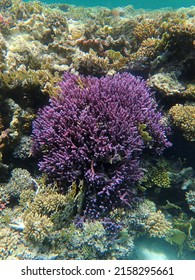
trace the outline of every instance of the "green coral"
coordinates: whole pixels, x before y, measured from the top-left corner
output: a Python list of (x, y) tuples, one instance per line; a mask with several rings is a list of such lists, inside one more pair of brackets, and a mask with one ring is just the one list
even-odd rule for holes
[[(115, 237), (111, 237), (108, 229), (108, 231), (104, 228), (103, 224), (99, 221), (87, 222), (87, 221), (83, 223), (83, 229), (76, 228), (73, 224), (68, 228), (63, 230), (59, 233), (58, 237), (60, 241), (57, 247), (60, 252), (60, 255), (64, 255), (70, 259), (84, 259), (82, 260), (91, 259), (89, 260), (98, 259), (128, 259), (132, 253), (134, 248), (134, 237), (128, 233), (125, 229), (121, 230), (119, 234)], [(62, 242), (67, 245), (61, 249), (61, 244)]]
[(16, 203), (20, 196), (23, 190), (31, 190), (33, 189), (32, 178), (29, 172), (25, 169), (19, 168), (14, 168), (11, 173), (11, 177), (8, 183), (5, 183), (1, 185), (2, 192), (4, 192), (4, 195), (10, 198), (15, 200), (15, 204)]
[(147, 143), (152, 141), (152, 136), (150, 136), (150, 135), (147, 131), (147, 125), (145, 124), (139, 124), (138, 127), (139, 132), (144, 142)]
[(24, 223), (25, 227), (23, 233), (26, 239), (36, 243), (42, 243), (47, 236), (52, 232), (53, 228), (53, 224), (51, 220), (48, 217), (44, 215), (40, 215), (36, 213), (29, 213), (25, 218)]
[(14, 70), (4, 73), (0, 73), (1, 87), (3, 89), (9, 90), (21, 87), (27, 90), (28, 90), (33, 87), (40, 87), (41, 91), (50, 95), (55, 95), (59, 90), (58, 86), (54, 87), (60, 80), (58, 73), (52, 75), (47, 69), (39, 70), (28, 69), (28, 70), (24, 67), (20, 67), (20, 69)]
[(153, 187), (166, 188), (170, 188), (171, 184), (170, 175), (171, 167), (169, 163), (169, 162), (162, 158), (155, 163), (155, 165), (152, 163), (146, 162), (144, 167), (146, 170), (144, 176), (140, 182), (140, 184), (139, 188), (142, 190), (144, 190)]
[[(49, 218), (54, 224), (56, 229), (62, 228), (64, 226), (70, 223), (70, 222), (76, 213), (77, 212), (81, 211), (83, 196), (82, 181), (78, 186), (75, 182), (69, 188), (69, 192), (65, 195), (59, 193), (57, 188), (49, 186), (45, 187), (44, 185), (38, 188), (38, 193), (34, 197), (33, 201), (27, 200), (26, 203), (28, 207), (24, 213), (24, 217), (29, 215), (29, 213), (36, 215), (44, 215)], [(20, 198), (22, 204), (25, 204), (25, 200), (23, 197), (26, 193), (23, 192)]]

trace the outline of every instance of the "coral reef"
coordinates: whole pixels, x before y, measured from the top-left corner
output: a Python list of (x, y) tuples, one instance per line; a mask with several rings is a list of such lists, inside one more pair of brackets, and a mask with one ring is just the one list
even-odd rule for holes
[[(195, 81), (194, 71), (195, 59), (195, 7), (177, 9), (149, 10), (137, 10), (130, 6), (118, 8), (112, 10), (102, 7), (87, 8), (55, 3), (51, 5), (35, 1), (9, 0), (0, 0), (0, 244), (0, 259), (136, 259), (135, 247), (136, 241), (140, 238), (149, 242), (155, 240), (165, 240), (175, 248), (179, 259), (195, 259), (194, 178), (194, 119)], [(37, 159), (32, 156), (30, 148), (31, 142), (32, 122), (36, 117), (41, 118), (39, 109), (48, 104), (51, 113), (51, 105), (62, 101), (63, 92), (73, 91), (88, 94), (93, 87), (94, 91), (89, 97), (97, 104), (98, 111), (93, 111), (87, 98), (85, 104), (78, 98), (77, 108), (73, 97), (64, 110), (62, 105), (57, 113), (58, 117), (63, 112), (59, 123), (52, 118), (46, 127), (49, 134), (47, 145), (43, 146), (45, 142), (44, 133), (40, 144), (39, 159), (49, 163), (45, 170), (39, 171)], [(114, 105), (116, 101), (115, 88), (115, 74), (127, 72), (143, 77), (153, 93), (149, 95), (149, 103), (144, 101), (142, 90), (133, 84), (132, 91), (137, 90), (136, 102), (147, 104), (129, 113), (125, 108), (108, 106), (97, 88), (102, 88)], [(167, 140), (157, 137), (158, 121), (162, 137), (166, 126), (171, 127), (172, 133), (169, 137), (173, 144), (172, 148), (165, 151), (163, 158), (153, 153), (158, 147), (160, 139), (160, 151)], [(153, 111), (147, 120), (137, 121), (143, 113), (146, 117), (150, 112), (147, 106), (151, 101), (156, 109), (156, 100), (164, 115), (155, 123)], [(65, 71), (76, 74), (74, 84), (64, 81), (62, 76)], [(48, 152), (51, 148), (49, 142), (53, 137), (53, 131), (56, 136), (51, 156)], [(63, 119), (71, 126), (69, 134), (61, 133), (67, 128)], [(125, 104), (128, 99), (126, 94), (122, 94), (121, 104)], [(43, 173), (50, 169), (50, 180)], [(134, 132), (127, 138), (129, 128), (131, 132), (134, 126)], [(132, 122), (132, 116), (136, 112), (136, 118)], [(68, 149), (59, 149), (59, 145)], [(118, 130), (113, 129), (117, 123)], [(116, 121), (119, 116), (122, 122)], [(65, 178), (61, 184), (61, 176)], [(120, 83), (118, 93), (122, 88)], [(85, 127), (85, 133), (80, 133)], [(68, 158), (64, 158), (66, 151)], [(52, 158), (56, 159), (50, 164)]]
[(127, 234), (125, 237), (125, 232), (121, 232), (117, 237), (110, 238), (109, 231), (106, 231), (101, 222), (96, 221), (94, 222), (85, 223), (82, 230), (80, 230), (74, 227), (70, 227), (68, 230), (64, 230), (61, 234), (63, 235), (63, 239), (67, 241), (67, 246), (64, 252), (61, 253), (64, 254), (70, 259), (129, 259), (131, 256), (134, 248), (133, 237)]

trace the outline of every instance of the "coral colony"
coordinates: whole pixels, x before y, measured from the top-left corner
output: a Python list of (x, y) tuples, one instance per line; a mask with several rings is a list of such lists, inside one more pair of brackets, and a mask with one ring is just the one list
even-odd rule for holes
[(103, 77), (99, 79), (91, 76), (83, 77), (65, 72), (63, 80), (60, 84), (61, 92), (58, 96), (50, 99), (50, 104), (39, 110), (37, 119), (33, 122), (33, 132), (32, 137), (33, 143), (32, 150), (33, 154), (40, 157), (39, 167), (41, 171), (47, 174), (50, 179), (57, 181), (60, 186), (69, 186), (73, 181), (84, 180), (86, 188), (86, 211), (90, 211), (89, 208), (105, 210), (114, 208), (120, 205), (124, 206), (126, 205), (130, 206), (133, 201), (131, 186), (142, 177), (142, 171), (139, 165), (140, 157), (145, 149), (150, 150), (160, 154), (164, 149), (170, 145), (165, 136), (166, 128), (162, 121), (161, 113), (157, 109), (157, 105), (145, 83), (141, 78), (137, 78), (128, 73), (119, 74)]

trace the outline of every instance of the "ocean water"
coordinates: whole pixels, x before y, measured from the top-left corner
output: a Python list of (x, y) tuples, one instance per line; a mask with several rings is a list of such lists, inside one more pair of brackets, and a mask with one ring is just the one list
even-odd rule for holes
[(50, 0), (46, 0), (48, 1), (43, 1), (41, 2), (48, 3), (65, 3), (78, 6), (90, 7), (93, 6), (102, 6), (110, 8), (121, 7), (125, 6), (130, 5), (137, 9), (143, 8), (144, 9), (156, 9), (169, 7), (173, 8), (188, 7), (194, 5), (195, 5), (195, 1), (193, 0), (163, 0), (159, 1), (153, 0), (148, 1), (144, 0), (120, 0), (122, 1), (117, 0), (111, 1), (113, 0), (105, 0), (107, 1), (99, 0), (91, 0), (93, 1), (87, 0), (56, 0), (58, 1)]

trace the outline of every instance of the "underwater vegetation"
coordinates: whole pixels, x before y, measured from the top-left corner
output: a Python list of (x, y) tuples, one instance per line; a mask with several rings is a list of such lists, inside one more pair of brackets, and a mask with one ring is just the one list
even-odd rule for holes
[[(195, 259), (195, 166), (194, 161), (195, 145), (195, 77), (194, 73), (195, 59), (195, 8), (168, 9), (147, 11), (143, 10), (136, 10), (131, 6), (113, 9), (101, 7), (85, 8), (62, 4), (47, 5), (39, 2), (24, 2), (20, 0), (0, 0), (0, 259), (125, 259), (156, 258)], [(173, 253), (170, 256), (162, 248)], [(154, 247), (158, 247), (159, 251), (153, 251)]]

